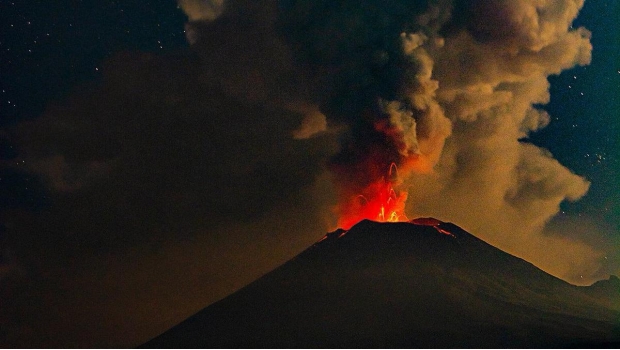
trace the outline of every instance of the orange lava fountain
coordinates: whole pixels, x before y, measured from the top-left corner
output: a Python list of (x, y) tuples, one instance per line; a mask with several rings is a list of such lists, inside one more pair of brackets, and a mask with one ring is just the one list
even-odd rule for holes
[[(352, 197), (346, 204), (339, 207), (340, 218), (338, 223), (339, 227), (347, 230), (359, 222), (365, 219), (381, 222), (392, 222), (409, 221), (405, 214), (405, 204), (407, 197), (407, 192), (403, 191), (394, 191), (393, 180), (382, 178), (371, 184), (364, 189), (363, 193)], [(396, 165), (392, 163), (388, 174), (390, 178), (395, 178)]]

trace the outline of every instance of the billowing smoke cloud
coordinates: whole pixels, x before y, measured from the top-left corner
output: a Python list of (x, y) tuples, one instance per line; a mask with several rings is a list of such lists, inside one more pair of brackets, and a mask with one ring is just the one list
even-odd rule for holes
[(445, 47), (432, 52), (435, 64), (434, 77), (440, 82), (436, 98), (452, 122), (454, 134), (448, 141), (442, 157), (433, 175), (410, 178), (412, 210), (421, 214), (433, 214), (460, 224), (500, 247), (536, 263), (551, 272), (577, 282), (581, 276), (595, 274), (598, 254), (587, 245), (564, 239), (549, 237), (543, 234), (544, 225), (558, 212), (560, 203), (565, 200), (577, 200), (586, 193), (589, 183), (560, 164), (546, 151), (524, 141), (529, 133), (549, 124), (549, 115), (536, 107), (549, 101), (547, 77), (568, 68), (589, 63), (592, 49), (588, 31), (582, 28), (572, 29), (570, 25), (583, 1), (560, 1), (544, 4), (532, 1), (511, 2), (493, 1), (476, 1), (460, 10), (468, 14), (461, 30), (452, 30), (445, 38)]
[[(544, 225), (558, 212), (561, 201), (579, 199), (588, 189), (589, 183), (559, 164), (547, 151), (527, 142), (527, 135), (549, 124), (549, 116), (538, 107), (549, 101), (547, 77), (572, 67), (589, 63), (592, 50), (587, 29), (570, 27), (583, 1), (418, 1), (268, 1), (248, 2), (230, 0), (228, 10), (219, 22), (197, 25), (200, 38), (196, 46), (210, 60), (211, 50), (232, 47), (220, 60), (244, 60), (250, 57), (258, 63), (240, 61), (220, 78), (226, 85), (240, 77), (231, 89), (243, 88), (246, 96), (263, 95), (271, 101), (284, 101), (290, 105), (315, 106), (316, 116), (309, 118), (300, 134), (313, 135), (308, 130), (324, 130), (326, 117), (332, 129), (339, 130), (340, 150), (329, 162), (340, 197), (336, 213), (341, 217), (340, 224), (347, 226), (364, 217), (373, 218), (380, 208), (370, 205), (374, 200), (400, 202), (408, 198), (407, 216), (429, 215), (456, 222), (502, 248), (535, 262), (549, 271), (575, 281), (575, 276), (595, 274), (597, 252), (585, 244), (543, 235)], [(258, 95), (244, 87), (248, 76), (262, 86)], [(255, 32), (260, 32), (260, 49), (252, 48), (257, 40)], [(391, 163), (396, 165), (398, 176), (391, 175)], [(402, 212), (404, 206), (402, 202), (391, 209)]]
[[(347, 226), (364, 217), (374, 218), (380, 207), (371, 205), (374, 200), (396, 203), (390, 209), (403, 216), (429, 215), (456, 222), (500, 247), (534, 262), (553, 273), (577, 282), (576, 276), (595, 275), (599, 252), (585, 244), (544, 234), (544, 226), (559, 210), (560, 202), (577, 200), (586, 193), (589, 183), (560, 164), (547, 151), (527, 142), (527, 135), (549, 124), (549, 115), (539, 107), (549, 101), (547, 77), (572, 67), (589, 63), (592, 49), (587, 29), (570, 27), (584, 1), (570, 0), (552, 2), (479, 0), (475, 1), (311, 1), (299, 0), (250, 2), (229, 0), (225, 14), (215, 22), (193, 22), (199, 38), (195, 45), (206, 60), (213, 60), (212, 50), (220, 51), (217, 59), (227, 61), (225, 73), (211, 73), (232, 90), (290, 106), (314, 106), (299, 134), (309, 136), (327, 126), (339, 134), (340, 148), (328, 164), (340, 195), (336, 213), (340, 217), (340, 224)], [(405, 213), (401, 202), (408, 198), (408, 206)]]
[[(337, 213), (340, 217), (339, 224), (347, 228), (361, 219), (390, 219), (385, 215), (404, 216), (404, 201), (407, 195), (399, 186), (410, 172), (429, 172), (438, 159), (445, 139), (450, 133), (451, 125), (434, 97), (439, 83), (432, 78), (433, 61), (427, 52), (428, 48), (441, 47), (444, 41), (432, 32), (447, 18), (440, 10), (430, 14), (425, 5), (412, 2), (406, 5), (398, 2), (366, 2), (362, 5), (351, 3), (289, 1), (281, 4), (281, 16), (275, 26), (292, 48), (294, 59), (304, 65), (309, 73), (324, 89), (313, 87), (321, 93), (315, 95), (315, 102), (333, 124), (346, 124), (346, 131), (341, 137), (341, 151), (331, 160), (330, 169), (334, 172), (340, 198)], [(417, 23), (419, 17), (423, 17), (424, 25)]]

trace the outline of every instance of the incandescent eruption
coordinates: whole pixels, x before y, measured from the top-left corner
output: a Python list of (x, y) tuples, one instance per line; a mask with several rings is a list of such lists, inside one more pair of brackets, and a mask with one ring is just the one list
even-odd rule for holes
[[(386, 221), (418, 216), (432, 216), (459, 223), (494, 244), (565, 277), (598, 274), (597, 260), (603, 256), (596, 249), (578, 240), (557, 237), (545, 231), (545, 224), (559, 212), (561, 202), (579, 200), (588, 190), (589, 182), (563, 166), (546, 150), (531, 143), (527, 136), (546, 126), (552, 118), (540, 107), (549, 101), (549, 76), (591, 61), (590, 31), (571, 25), (583, 5), (583, 0), (533, 1), (389, 0), (342, 1), (320, 0), (184, 0), (179, 3), (188, 13), (187, 35), (201, 59), (202, 77), (240, 101), (287, 110), (299, 116), (298, 129), (288, 134), (300, 142), (336, 145), (324, 161), (336, 189), (323, 187), (313, 200), (324, 208), (322, 216), (331, 216), (328, 226), (349, 227), (362, 218)], [(242, 130), (261, 121), (239, 122), (234, 117), (231, 124)]]
[(392, 222), (407, 221), (407, 217), (405, 213), (405, 204), (407, 197), (407, 193), (403, 191), (397, 191), (393, 186), (397, 186), (398, 176), (396, 165), (393, 162), (390, 166), (388, 174), (369, 184), (365, 188), (361, 189), (361, 194), (349, 194), (349, 199), (341, 198), (341, 202), (338, 207), (339, 220), (338, 225), (341, 228), (346, 230), (362, 220), (367, 219), (380, 222)]
[[(447, 18), (443, 11), (435, 11), (421, 2), (388, 2), (368, 1), (361, 5), (353, 1), (340, 3), (327, 2), (283, 1), (280, 8), (282, 14), (276, 26), (293, 49), (294, 60), (308, 66), (308, 74), (328, 87), (327, 91), (315, 96), (322, 112), (333, 125), (346, 125), (346, 130), (342, 133), (340, 150), (332, 159), (329, 165), (338, 188), (339, 200), (336, 210), (341, 227), (348, 228), (362, 219), (382, 221), (406, 221), (405, 205), (407, 191), (403, 183), (412, 173), (429, 173), (439, 159), (444, 142), (451, 132), (451, 124), (435, 98), (439, 83), (432, 78), (434, 62), (427, 50), (440, 48), (445, 41), (437, 32)], [(340, 17), (346, 13), (351, 17)]]
[[(104, 32), (97, 23), (112, 24), (107, 15), (91, 17), (94, 7), (80, 6), (88, 15), (78, 31), (56, 31), (82, 37), (82, 30), (93, 29), (93, 41), (46, 39), (70, 68), (56, 72), (53, 64), (37, 66), (48, 47), (46, 42), (30, 55), (34, 60), (18, 60), (24, 51), (11, 49), (10, 67), (18, 61), (30, 64), (31, 69), (11, 71), (14, 87), (7, 90), (3, 110), (20, 108), (9, 95), (38, 98), (26, 92), (41, 79), (35, 72), (48, 72), (45, 76), (61, 79), (82, 59), (64, 54), (74, 52), (84, 57), (81, 47), (103, 44), (110, 57), (83, 70), (85, 85), (71, 87), (71, 94), (53, 90), (53, 101), (41, 116), (0, 124), (0, 150), (9, 151), (8, 158), (0, 159), (0, 343), (11, 347), (131, 347), (193, 312), (198, 307), (221, 299), (296, 255), (337, 225), (345, 229), (319, 244), (323, 248), (336, 241), (341, 249), (330, 250), (329, 256), (341, 272), (335, 282), (348, 279), (351, 266), (360, 279), (351, 284), (319, 285), (332, 265), (323, 254), (314, 255), (326, 274), (313, 274), (312, 280), (292, 269), (291, 279), (308, 298), (318, 298), (302, 311), (297, 300), (285, 292), (274, 337), (295, 335), (282, 330), (290, 311), (297, 312), (295, 321), (323, 320), (339, 309), (342, 317), (325, 326), (311, 321), (318, 331), (338, 332), (351, 326), (349, 334), (369, 334), (354, 328), (366, 316), (385, 330), (376, 336), (411, 335), (397, 315), (422, 328), (417, 330), (435, 347), (435, 339), (450, 341), (450, 321), (461, 319), (465, 336), (499, 334), (496, 344), (501, 345), (502, 322), (511, 322), (505, 302), (514, 303), (510, 310), (545, 328), (544, 324), (565, 319), (527, 313), (521, 301), (537, 300), (535, 307), (556, 299), (556, 285), (542, 284), (548, 293), (534, 297), (540, 290), (529, 283), (539, 281), (540, 273), (525, 273), (516, 282), (504, 255), (487, 260), (463, 241), (452, 221), (491, 245), (530, 262), (547, 272), (581, 286), (616, 273), (620, 265), (616, 231), (589, 215), (597, 209), (615, 208), (613, 202), (578, 209), (585, 217), (567, 215), (558, 218), (566, 221), (560, 229), (547, 223), (560, 211), (560, 205), (583, 197), (590, 183), (555, 159), (541, 144), (558, 145), (582, 162), (579, 132), (564, 149), (565, 133), (548, 129), (558, 139), (536, 144), (544, 135), (530, 136), (548, 124), (605, 126), (597, 113), (577, 121), (585, 110), (569, 117), (555, 111), (549, 116), (543, 106), (550, 101), (548, 77), (591, 62), (590, 32), (575, 21), (583, 0), (177, 0), (187, 16), (178, 15), (173, 35), (181, 33), (184, 20), (189, 47), (174, 49), (149, 42), (157, 52), (115, 52), (105, 42), (124, 48), (125, 38), (144, 31), (125, 31), (126, 15), (119, 8), (141, 8), (150, 14), (151, 6), (97, 4), (118, 16), (117, 39), (96, 39)], [(50, 11), (39, 2), (21, 2), (11, 8), (38, 8), (39, 16)], [(403, 273), (423, 297), (412, 300), (411, 288), (403, 288)], [(359, 305), (371, 305), (391, 323), (384, 323)], [(578, 288), (563, 286), (570, 307)], [(249, 303), (261, 318), (264, 299)], [(45, 25), (25, 25), (32, 36)], [(500, 325), (491, 333), (483, 327), (493, 322)], [(241, 316), (228, 325), (234, 327), (248, 319)], [(359, 293), (358, 303), (350, 301), (351, 291)], [(316, 314), (316, 305), (325, 305), (324, 314)], [(611, 8), (591, 0), (592, 8)], [(473, 262), (465, 275), (461, 263)], [(369, 221), (405, 221), (410, 223), (373, 223)], [(314, 262), (307, 265), (309, 273), (317, 272)], [(342, 267), (346, 249), (352, 255)], [(164, 20), (150, 17), (149, 26)], [(565, 310), (564, 304), (548, 311)], [(517, 327), (514, 334), (528, 335)], [(489, 306), (481, 316), (481, 304)]]
[[(347, 227), (362, 218), (378, 220), (429, 215), (460, 223), (494, 244), (563, 274), (578, 267), (593, 273), (599, 253), (581, 243), (558, 239), (543, 232), (545, 225), (559, 210), (561, 201), (578, 199), (586, 193), (589, 183), (560, 164), (547, 151), (528, 142), (528, 135), (546, 126), (551, 118), (539, 107), (549, 101), (547, 76), (590, 62), (592, 50), (587, 29), (570, 26), (584, 1), (572, 0), (542, 3), (537, 1), (345, 1), (279, 1), (275, 23), (276, 33), (290, 49), (293, 64), (307, 77), (308, 102), (317, 105), (327, 121), (327, 129), (338, 132), (340, 147), (329, 163), (338, 195), (336, 210), (341, 226)], [(394, 163), (399, 171), (395, 179), (385, 175)], [(548, 249), (556, 249), (563, 259), (549, 258)], [(395, 206), (386, 216), (382, 211), (388, 201)]]

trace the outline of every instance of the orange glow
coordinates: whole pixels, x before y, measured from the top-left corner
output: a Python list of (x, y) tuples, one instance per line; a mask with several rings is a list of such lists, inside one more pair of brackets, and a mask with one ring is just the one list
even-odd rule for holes
[(455, 237), (452, 233), (448, 231), (443, 229), (436, 226), (433, 227), (439, 232), (443, 234), (448, 235), (454, 237)]
[(456, 237), (452, 233), (444, 229), (439, 227), (443, 222), (437, 219), (428, 217), (426, 218), (417, 218), (410, 221), (412, 223), (418, 225), (424, 226), (428, 226), (432, 227), (440, 233), (453, 237)]
[[(362, 220), (367, 219), (379, 222), (396, 222), (408, 220), (405, 214), (405, 204), (407, 197), (407, 193), (403, 191), (395, 191), (392, 180), (383, 177), (372, 183), (364, 189), (363, 194), (359, 194), (350, 198), (348, 202), (339, 206), (340, 218), (338, 223), (339, 227), (347, 230)], [(392, 163), (388, 173), (389, 177), (394, 179), (397, 177), (396, 170), (396, 165)]]
[(434, 227), (439, 225), (443, 222), (439, 220), (431, 217), (422, 217), (411, 220), (411, 223), (418, 225), (427, 226), (432, 226)]

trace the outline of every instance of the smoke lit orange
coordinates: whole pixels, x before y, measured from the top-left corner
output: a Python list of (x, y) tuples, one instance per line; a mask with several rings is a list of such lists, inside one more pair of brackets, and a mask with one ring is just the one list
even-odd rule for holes
[(408, 220), (405, 214), (405, 204), (407, 197), (407, 192), (401, 191), (397, 192), (394, 188), (393, 181), (396, 177), (396, 165), (392, 163), (388, 173), (388, 179), (383, 177), (366, 187), (362, 193), (350, 198), (348, 202), (340, 205), (339, 209), (340, 217), (338, 224), (342, 229), (348, 229), (362, 220), (367, 219), (380, 222), (395, 222)]

